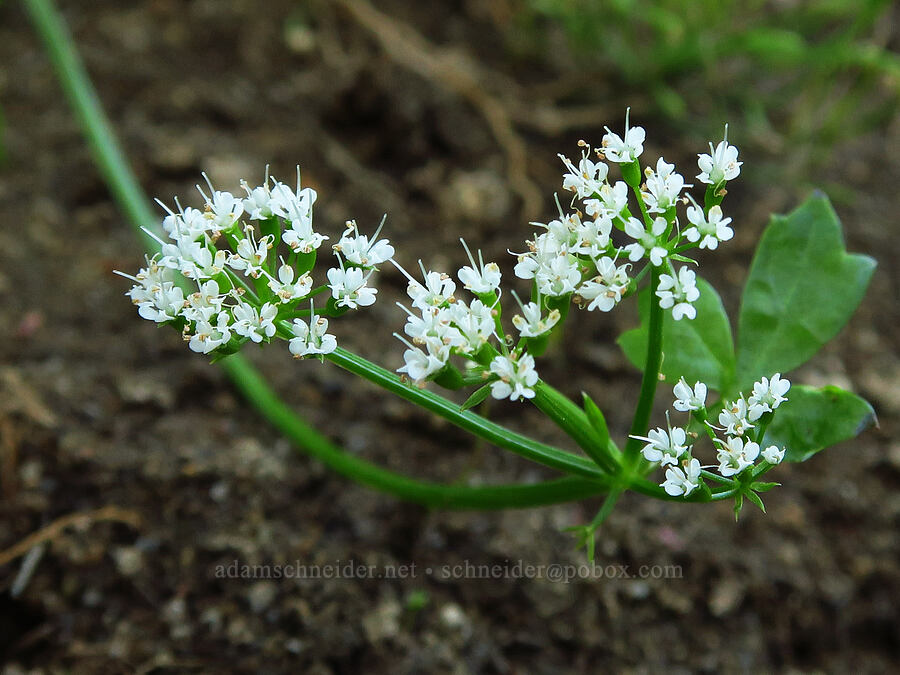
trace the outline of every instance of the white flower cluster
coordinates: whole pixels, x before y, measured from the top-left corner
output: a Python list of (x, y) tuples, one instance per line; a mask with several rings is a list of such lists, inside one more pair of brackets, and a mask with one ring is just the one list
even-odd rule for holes
[[(706, 422), (706, 408), (707, 386), (699, 381), (692, 387), (682, 378), (674, 387), (675, 400), (673, 406), (676, 410), (691, 413), (712, 431), (725, 432), (724, 440), (711, 434), (717, 449), (718, 473), (725, 478), (731, 478), (754, 466), (759, 457), (772, 466), (784, 460), (785, 450), (773, 444), (761, 450), (759, 443), (761, 435), (753, 433), (764, 414), (771, 413), (786, 399), (785, 395), (790, 388), (790, 382), (777, 373), (770, 378), (764, 377), (753, 385), (753, 394), (746, 399), (742, 396), (734, 401), (726, 401), (718, 417), (719, 427)], [(650, 430), (647, 437), (631, 436), (646, 443), (642, 451), (644, 458), (667, 468), (664, 481), (661, 485), (670, 496), (687, 496), (702, 484), (701, 472), (704, 468), (691, 452), (693, 446), (686, 443), (688, 435), (684, 427)]]
[[(376, 266), (392, 258), (394, 251), (386, 239), (379, 240), (380, 226), (372, 238), (360, 234), (353, 220), (333, 248), (338, 264), (326, 272), (328, 284), (315, 288), (312, 274), (317, 250), (329, 237), (315, 231), (311, 219), (317, 192), (300, 186), (299, 168), (295, 190), (267, 175), (263, 184), (252, 188), (242, 180), (246, 198), (214, 189), (208, 178), (209, 194), (197, 186), (205, 202), (203, 210), (182, 207), (176, 198), (176, 212), (159, 202), (168, 213), (162, 223), (168, 242), (146, 232), (160, 243), (160, 249), (135, 276), (119, 273), (135, 282), (128, 293), (143, 318), (180, 327), (193, 352), (229, 354), (246, 342), (268, 342), (278, 333), (290, 342), (290, 350), (297, 358), (327, 354), (336, 349), (336, 338), (327, 333), (328, 321), (322, 314), (334, 315), (374, 303), (377, 290), (367, 284)], [(317, 312), (312, 297), (329, 290), (331, 299)]]
[[(671, 309), (675, 320), (697, 316), (693, 304), (699, 297), (695, 273), (686, 267), (675, 268), (673, 261), (694, 262), (680, 253), (694, 247), (711, 249), (732, 238), (731, 218), (725, 218), (719, 205), (725, 183), (739, 176), (738, 150), (724, 140), (708, 155), (700, 155), (698, 180), (711, 185), (710, 204), (701, 208), (684, 190), (690, 187), (670, 163), (659, 157), (655, 168), (646, 167), (643, 184), (638, 185), (645, 132), (641, 127), (630, 127), (627, 115), (625, 135), (621, 137), (608, 129), (599, 148), (592, 150), (583, 140), (579, 143), (583, 149), (577, 164), (565, 156), (559, 155), (567, 171), (563, 178), (563, 188), (573, 193), (573, 203), (580, 199), (581, 207), (571, 213), (560, 212), (559, 218), (546, 224), (531, 223), (545, 230), (528, 242), (528, 251), (520, 254), (514, 271), (517, 277), (533, 281), (539, 292), (546, 297), (572, 296), (577, 303), (588, 310), (609, 311), (619, 303), (629, 288), (631, 265), (646, 259), (653, 267), (664, 268), (656, 294), (663, 309)], [(625, 181), (611, 181), (609, 165), (601, 159), (622, 165), (623, 178), (632, 175), (639, 210), (634, 212), (629, 208), (629, 184)], [(621, 246), (615, 245), (610, 236), (614, 228), (622, 231), (632, 241)], [(676, 210), (679, 203), (691, 204), (686, 210), (687, 227), (684, 231)], [(618, 264), (619, 259), (627, 256), (629, 263)]]
[[(465, 242), (461, 240), (471, 265), (458, 269), (457, 276), (464, 288), (475, 296), (468, 303), (456, 297), (457, 285), (449, 275), (434, 271), (427, 271), (420, 261), (422, 280), (416, 279), (395, 262), (395, 266), (408, 278), (407, 294), (411, 302), (411, 308), (398, 304), (409, 316), (403, 331), (408, 338), (395, 334), (407, 347), (403, 355), (404, 365), (397, 370), (417, 383), (454, 368), (450, 363), (451, 356), (457, 355), (474, 364), (481, 364), (481, 377), (491, 381), (491, 393), (496, 398), (514, 400), (532, 398), (535, 394), (533, 387), (538, 380), (533, 357), (522, 349), (509, 349), (504, 339), (497, 337), (503, 333), (500, 326), (499, 289), (502, 275), (499, 266), (494, 262), (485, 263), (481, 251), (477, 252), (477, 263)], [(557, 309), (544, 316), (538, 303), (531, 302), (524, 305), (520, 304), (523, 314), (514, 316), (513, 321), (522, 338), (536, 338), (549, 332), (561, 317)]]
[[(599, 148), (593, 149), (581, 140), (582, 153), (577, 163), (559, 154), (565, 168), (563, 186), (581, 206), (567, 213), (557, 201), (559, 217), (546, 223), (531, 223), (541, 230), (526, 242), (528, 250), (516, 254), (515, 276), (532, 282), (532, 301), (524, 304), (513, 294), (522, 311), (511, 320), (520, 335), (517, 345), (501, 326), (500, 269), (495, 262), (485, 263), (479, 251), (477, 261), (463, 241), (470, 264), (458, 270), (457, 279), (477, 298), (468, 304), (455, 298), (456, 282), (447, 275), (423, 269), (421, 282), (402, 270), (409, 280), (408, 292), (413, 308), (402, 307), (409, 316), (402, 339), (406, 346), (403, 366), (397, 370), (419, 383), (432, 379), (448, 387), (460, 380), (450, 359), (455, 354), (469, 361), (467, 382), (472, 383), (478, 373), (489, 381), (495, 398), (532, 398), (537, 380), (533, 362), (571, 302), (590, 311), (610, 312), (631, 291), (650, 266), (659, 270), (655, 291), (660, 307), (671, 311), (675, 320), (696, 318), (695, 303), (700, 296), (695, 272), (684, 265), (676, 269), (672, 261), (695, 262), (681, 254), (690, 248), (713, 248), (732, 237), (731, 218), (723, 218), (720, 205), (725, 182), (738, 176), (737, 150), (724, 141), (709, 155), (700, 155), (701, 182), (713, 182), (702, 207), (685, 195), (686, 181), (662, 158), (642, 173), (639, 162), (645, 138), (644, 128), (629, 125), (628, 114), (623, 138), (608, 129)], [(685, 213), (690, 227), (683, 232), (677, 213), (678, 203), (690, 204)], [(623, 180), (612, 181), (608, 162), (620, 164)], [(614, 229), (622, 232), (629, 240), (618, 246), (613, 240)], [(634, 211), (629, 205), (630, 193), (638, 203)], [(643, 269), (632, 275), (632, 267), (643, 262)]]

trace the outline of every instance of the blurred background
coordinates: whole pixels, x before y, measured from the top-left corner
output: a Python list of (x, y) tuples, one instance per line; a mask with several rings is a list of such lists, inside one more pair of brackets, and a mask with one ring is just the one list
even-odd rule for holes
[[(410, 579), (254, 580), (216, 578), (216, 565), (356, 562), (376, 566), (584, 562), (564, 528), (591, 519), (596, 502), (500, 513), (433, 512), (357, 487), (296, 452), (235, 394), (218, 370), (187, 350), (176, 333), (138, 319), (112, 269), (137, 270), (143, 254), (98, 173), (45, 54), (18, 2), (0, 6), (0, 149), (0, 660), (4, 673), (78, 672), (529, 673), (594, 672), (887, 672), (898, 659), (900, 472), (900, 278), (897, 271), (900, 164), (898, 9), (894, 2), (865, 1), (478, 0), (426, 3), (379, 0), (125, 2), (60, 3), (105, 106), (146, 191), (199, 206), (193, 186), (205, 169), (219, 188), (237, 191), (239, 179), (262, 180), (265, 165), (289, 184), (299, 162), (306, 184), (318, 189), (317, 226), (334, 236), (348, 217), (374, 229), (383, 213), (400, 263), (452, 270), (464, 262), (459, 236), (480, 247), (511, 277), (513, 251), (533, 232), (527, 221), (551, 218), (562, 175), (556, 152), (577, 155), (579, 138), (598, 145), (605, 125), (621, 129), (625, 107), (647, 131), (646, 163), (663, 155), (691, 179), (699, 152), (721, 139), (725, 122), (745, 164), (725, 203), (737, 237), (700, 263), (734, 317), (752, 253), (770, 213), (791, 211), (815, 186), (828, 194), (844, 223), (849, 250), (873, 255), (880, 263), (864, 304), (840, 336), (790, 379), (810, 385), (838, 384), (871, 400), (881, 426), (802, 465), (779, 467), (766, 515), (747, 508), (736, 525), (729, 505), (667, 505), (628, 495), (600, 533), (599, 565), (679, 565), (680, 579), (447, 579), (420, 574)], [(472, 483), (537, 479), (545, 473), (326, 365), (292, 362), (285, 347), (246, 351), (291, 405), (349, 451), (421, 477)], [(562, 345), (539, 365), (541, 375), (571, 395), (587, 390), (606, 412), (612, 430), (623, 438), (640, 380), (613, 341), (637, 319), (625, 309), (606, 316), (578, 314)], [(376, 306), (334, 324), (340, 342), (391, 369), (402, 364), (393, 332), (402, 326), (403, 277), (385, 267)], [(499, 421), (555, 443), (558, 434), (527, 406), (495, 403), (489, 413)], [(29, 534), (79, 512), (95, 514), (55, 530), (24, 557), (10, 554)]]

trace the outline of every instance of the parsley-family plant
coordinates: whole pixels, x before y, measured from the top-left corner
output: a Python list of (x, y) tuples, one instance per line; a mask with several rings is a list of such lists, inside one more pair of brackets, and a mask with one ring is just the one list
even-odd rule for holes
[[(786, 375), (810, 358), (841, 329), (860, 302), (875, 266), (871, 258), (845, 252), (839, 221), (824, 195), (816, 194), (789, 215), (773, 217), (757, 249), (742, 296), (736, 341), (717, 291), (699, 275), (700, 263), (730, 242), (737, 224), (725, 212), (727, 185), (742, 173), (738, 150), (725, 137), (698, 154), (696, 170), (682, 174), (662, 157), (646, 160), (644, 128), (632, 124), (626, 111), (623, 132), (608, 129), (596, 145), (581, 141), (577, 156), (559, 155), (563, 173), (555, 218), (531, 225), (506, 261), (486, 261), (474, 243), (461, 241), (459, 270), (438, 271), (389, 243), (384, 222), (368, 229), (351, 220), (340, 230), (320, 227), (313, 214), (318, 195), (298, 178), (289, 185), (267, 174), (260, 182), (222, 191), (205, 177), (194, 206), (178, 199), (160, 203), (165, 212), (157, 229), (92, 96), (73, 96), (105, 173), (144, 230), (152, 249), (139, 272), (121, 274), (131, 281), (129, 296), (142, 318), (180, 331), (189, 349), (221, 363), (252, 402), (299, 445), (346, 476), (398, 496), (434, 506), (469, 508), (519, 507), (605, 496), (595, 519), (575, 528), (592, 558), (594, 534), (625, 491), (651, 498), (684, 503), (733, 502), (736, 518), (746, 501), (764, 510), (761, 494), (775, 487), (779, 463), (803, 461), (830, 445), (853, 437), (875, 419), (871, 406), (853, 393), (834, 387), (815, 388), (791, 382)], [(249, 343), (264, 346), (283, 340), (302, 368), (334, 364), (444, 418), (480, 438), (564, 475), (547, 482), (496, 486), (440, 485), (393, 473), (343, 452), (292, 414), (238, 354)], [(629, 430), (617, 439), (589, 390), (573, 401), (540, 377), (540, 360), (566, 323), (578, 322), (578, 311), (609, 313), (626, 301), (637, 302), (642, 322), (618, 340), (626, 355), (643, 374)], [(378, 301), (377, 272), (386, 265), (394, 265), (407, 278), (407, 300), (396, 307), (397, 357), (385, 368), (337, 344), (330, 325)], [(581, 452), (570, 452), (509, 430), (474, 412), (487, 397), (538, 408), (576, 443)], [(62, 28), (50, 12), (33, 12), (54, 47), (54, 60), (74, 93), (91, 91)], [(657, 395), (672, 402), (663, 419), (650, 420)], [(467, 392), (463, 405), (436, 392), (441, 389)], [(28, 0), (31, 8), (49, 8), (43, 0)]]

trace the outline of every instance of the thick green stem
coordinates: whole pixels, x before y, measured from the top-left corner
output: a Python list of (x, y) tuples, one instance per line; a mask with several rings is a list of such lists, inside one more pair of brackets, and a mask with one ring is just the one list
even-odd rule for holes
[[(495, 508), (535, 506), (578, 499), (607, 492), (604, 481), (570, 477), (536, 484), (471, 487), (446, 486), (408, 478), (347, 454), (292, 413), (265, 383), (257, 371), (241, 355), (233, 355), (219, 364), (235, 385), (258, 411), (301, 448), (341, 474), (379, 490), (426, 505), (450, 508)], [(157, 231), (159, 222), (130, 168), (101, 107), (95, 91), (78, 57), (73, 41), (51, 0), (24, 0), (24, 5), (47, 50), (65, 93), (82, 127), (98, 167), (111, 192), (146, 246), (156, 249), (156, 242), (141, 231), (140, 226)], [(540, 444), (526, 445), (533, 454), (555, 457), (554, 449)], [(487, 425), (484, 431), (510, 444), (514, 440)], [(597, 469), (584, 460), (582, 468), (590, 472)]]
[[(660, 269), (654, 266), (651, 270), (650, 295), (647, 353), (639, 399), (630, 430), (630, 436), (645, 436), (647, 432), (659, 376), (662, 354), (663, 322), (663, 311), (656, 296), (660, 275)], [(626, 463), (635, 465), (642, 442), (630, 437), (625, 447), (624, 454)]]

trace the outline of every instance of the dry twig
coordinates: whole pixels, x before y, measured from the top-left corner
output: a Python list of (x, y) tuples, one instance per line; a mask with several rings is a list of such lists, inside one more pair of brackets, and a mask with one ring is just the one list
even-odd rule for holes
[(135, 529), (141, 527), (141, 518), (136, 512), (113, 505), (109, 505), (92, 511), (87, 511), (69, 514), (58, 519), (28, 536), (11, 547), (0, 552), (0, 567), (27, 553), (36, 546), (55, 539), (68, 527), (74, 527), (84, 529), (97, 522), (118, 522), (126, 524)]

